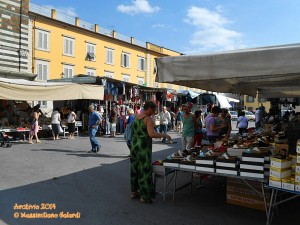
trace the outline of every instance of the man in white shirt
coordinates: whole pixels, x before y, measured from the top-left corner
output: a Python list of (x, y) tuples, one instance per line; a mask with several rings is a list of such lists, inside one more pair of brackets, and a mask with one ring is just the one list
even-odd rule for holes
[[(160, 114), (160, 133), (165, 133), (166, 135), (167, 131), (167, 130), (169, 122), (171, 122), (171, 118), (170, 114), (167, 110), (166, 106), (163, 106), (162, 111)], [(166, 143), (166, 138), (163, 138), (162, 141), (164, 143)]]

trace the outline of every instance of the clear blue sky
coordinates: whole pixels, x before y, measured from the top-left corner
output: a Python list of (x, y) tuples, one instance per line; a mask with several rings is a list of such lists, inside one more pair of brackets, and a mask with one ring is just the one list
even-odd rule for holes
[(107, 29), (114, 30), (127, 36), (132, 36), (137, 39), (143, 41), (148, 42), (187, 54), (197, 54), (220, 51), (287, 44), (300, 43), (300, 0), (88, 0), (84, 1), (78, 0), (31, 0), (32, 3), (57, 9), (59, 11), (71, 16), (76, 16), (85, 21), (91, 23), (96, 24)]

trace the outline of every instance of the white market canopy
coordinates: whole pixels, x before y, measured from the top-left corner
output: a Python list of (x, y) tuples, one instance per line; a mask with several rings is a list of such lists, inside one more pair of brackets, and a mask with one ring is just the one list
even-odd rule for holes
[(165, 83), (169, 83), (212, 91), (227, 93), (235, 93), (256, 96), (257, 90), (261, 96), (273, 98), (280, 97), (300, 97), (300, 44), (293, 45), (288, 45), (250, 49), (201, 55), (187, 56), (164, 57), (156, 59), (157, 69), (157, 74), (156, 81)]
[(56, 82), (46, 83), (30, 81), (20, 79), (16, 79), (0, 78), (0, 99), (12, 100), (33, 101), (37, 101), (70, 100), (84, 99), (99, 100), (103, 100), (104, 94), (104, 90), (103, 86), (97, 85), (83, 84)]

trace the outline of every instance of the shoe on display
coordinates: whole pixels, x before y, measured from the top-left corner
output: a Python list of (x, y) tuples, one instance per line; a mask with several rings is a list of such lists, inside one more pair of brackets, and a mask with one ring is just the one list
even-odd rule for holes
[(206, 156), (202, 150), (201, 152), (200, 150), (199, 157), (206, 157)]
[(229, 159), (229, 155), (227, 153), (223, 153), (222, 156), (223, 158), (228, 159)]
[(191, 161), (192, 159), (190, 155), (189, 155), (184, 159), (187, 161)]
[(179, 157), (180, 156), (184, 156), (183, 155), (180, 149), (178, 152)]

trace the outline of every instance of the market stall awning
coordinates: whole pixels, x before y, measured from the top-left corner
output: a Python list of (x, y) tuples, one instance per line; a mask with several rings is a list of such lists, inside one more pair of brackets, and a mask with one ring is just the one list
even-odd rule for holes
[(97, 85), (84, 84), (66, 83), (55, 83), (53, 82), (49, 83), (45, 83), (29, 81), (20, 79), (14, 79), (0, 78), (0, 99), (12, 100), (35, 101), (69, 100), (84, 99), (103, 100), (104, 95), (104, 91), (103, 86)]
[(189, 90), (171, 90), (173, 91), (168, 90), (168, 92), (170, 92), (172, 94), (180, 96), (185, 95), (191, 95), (189, 96), (193, 99), (200, 95), (201, 93), (196, 92)]
[(227, 108), (232, 108), (232, 107), (229, 103), (226, 97), (226, 96), (221, 95), (217, 94), (216, 95), (216, 96), (221, 108), (225, 108), (229, 109)]
[(18, 79), (34, 80), (35, 79), (37, 75), (32, 73), (25, 72), (4, 70), (0, 69), (0, 78)]
[[(186, 56), (164, 57), (156, 59), (157, 69), (157, 74), (156, 81), (160, 82), (177, 84), (194, 88), (226, 93), (236, 93), (256, 96), (257, 90), (264, 98), (271, 95), (267, 93), (271, 89), (275, 91), (272, 94), (283, 97), (298, 97), (300, 88), (300, 43), (293, 45), (289, 45), (250, 49), (210, 54), (204, 55)], [(287, 89), (291, 89), (294, 91), (279, 91), (282, 87)]]

